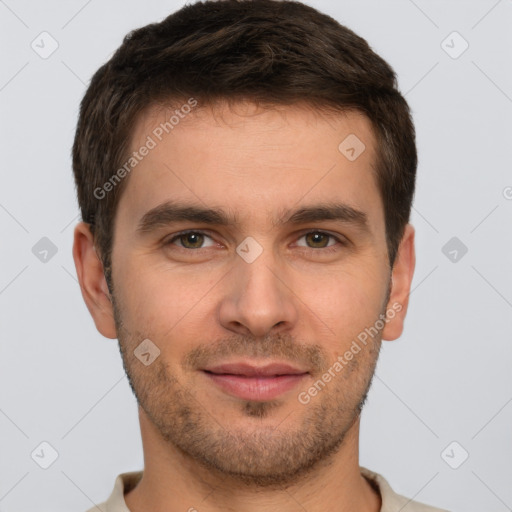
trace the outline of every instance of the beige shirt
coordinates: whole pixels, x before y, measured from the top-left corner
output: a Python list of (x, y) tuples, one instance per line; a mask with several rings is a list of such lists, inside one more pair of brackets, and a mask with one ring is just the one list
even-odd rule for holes
[[(405, 497), (394, 492), (387, 481), (382, 476), (363, 467), (360, 467), (361, 473), (380, 494), (382, 501), (380, 512), (448, 512), (446, 510), (432, 507), (415, 501), (410, 500)], [(116, 479), (113, 491), (107, 501), (89, 509), (87, 512), (130, 512), (126, 505), (124, 498), (124, 494), (136, 486), (142, 475), (142, 471), (124, 473), (120, 474)]]

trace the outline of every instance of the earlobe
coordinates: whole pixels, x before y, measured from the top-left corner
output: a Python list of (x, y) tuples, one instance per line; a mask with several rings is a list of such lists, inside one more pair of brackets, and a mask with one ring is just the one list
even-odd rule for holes
[(103, 265), (95, 249), (93, 236), (87, 223), (81, 222), (75, 227), (74, 233), (73, 252), (73, 257), (82, 294), (87, 307), (95, 323), (97, 329), (103, 336), (113, 339), (117, 338), (112, 305), (109, 290), (105, 279)]
[(407, 224), (399, 247), (394, 267), (392, 273), (392, 282), (389, 300), (386, 308), (388, 320), (383, 330), (382, 337), (383, 340), (391, 341), (399, 338), (402, 334), (409, 301), (409, 297), (415, 266), (415, 253), (414, 240), (415, 232), (414, 228), (411, 224)]

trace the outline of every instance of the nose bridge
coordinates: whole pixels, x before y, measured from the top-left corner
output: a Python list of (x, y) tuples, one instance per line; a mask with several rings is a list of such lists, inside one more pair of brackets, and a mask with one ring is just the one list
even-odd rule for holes
[(237, 249), (239, 258), (235, 260), (232, 277), (233, 283), (228, 289), (221, 308), (221, 321), (227, 328), (239, 330), (246, 329), (256, 336), (263, 336), (278, 326), (284, 328), (293, 324), (297, 318), (296, 305), (289, 287), (286, 283), (286, 278), (283, 273), (281, 263), (271, 247), (252, 239), (246, 239)]
[(253, 262), (249, 263), (246, 261), (239, 263), (238, 273), (243, 284), (244, 295), (250, 298), (251, 295), (257, 295), (262, 294), (270, 299), (279, 299), (283, 291), (281, 288), (283, 287), (282, 278), (280, 278), (278, 269), (279, 264), (272, 250), (273, 249), (267, 248)]
[(248, 255), (252, 253), (254, 259), (245, 259), (241, 257), (242, 261), (238, 261), (236, 271), (240, 284), (237, 292), (239, 296), (239, 301), (245, 301), (249, 302), (256, 301), (258, 302), (251, 307), (257, 307), (262, 311), (271, 307), (275, 308), (285, 297), (285, 288), (279, 275), (279, 262), (270, 246), (262, 247), (259, 251), (253, 242), (249, 241), (245, 247), (242, 243), (239, 252), (249, 249)]

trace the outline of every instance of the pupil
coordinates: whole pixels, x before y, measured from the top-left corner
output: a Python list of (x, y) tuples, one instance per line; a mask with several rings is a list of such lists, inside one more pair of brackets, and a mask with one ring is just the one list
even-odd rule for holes
[(191, 246), (197, 245), (199, 238), (200, 235), (196, 234), (198, 233), (189, 233), (185, 235), (185, 236), (187, 243), (188, 244), (193, 245)]
[(312, 233), (311, 235), (313, 238), (313, 243), (316, 244), (320, 243), (321, 245), (321, 240), (324, 236), (323, 234), (319, 233)]

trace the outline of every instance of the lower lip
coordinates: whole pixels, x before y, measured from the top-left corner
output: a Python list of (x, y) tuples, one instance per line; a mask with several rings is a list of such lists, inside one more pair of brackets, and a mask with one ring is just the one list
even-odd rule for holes
[(229, 394), (245, 400), (260, 400), (258, 401), (270, 400), (294, 388), (308, 374), (286, 375), (263, 377), (250, 377), (228, 374), (217, 374), (206, 372), (202, 372), (224, 391)]

